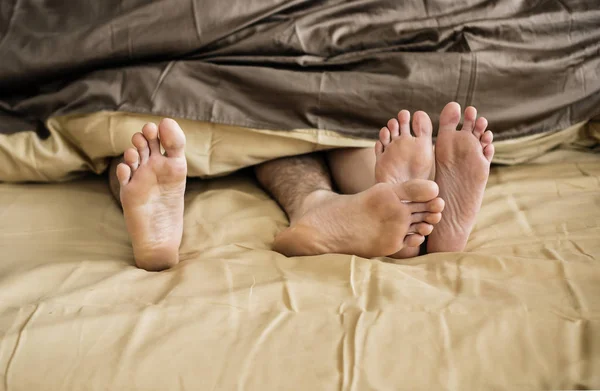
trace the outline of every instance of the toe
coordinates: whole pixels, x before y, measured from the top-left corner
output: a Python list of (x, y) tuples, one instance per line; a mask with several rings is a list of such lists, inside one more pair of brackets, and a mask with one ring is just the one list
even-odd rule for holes
[(160, 122), (158, 130), (161, 144), (165, 150), (168, 157), (181, 157), (185, 156), (185, 148), (186, 140), (184, 132), (176, 121), (169, 118), (165, 118)]
[(408, 233), (418, 234), (424, 236), (428, 236), (433, 230), (433, 225), (421, 222), (422, 223), (418, 223), (412, 224), (410, 225)]
[(435, 182), (422, 179), (414, 179), (395, 185), (394, 190), (399, 198), (404, 201), (417, 202), (427, 202), (436, 198), (439, 192), (439, 187)]
[(160, 154), (160, 146), (158, 138), (158, 129), (155, 123), (147, 123), (142, 129), (142, 133), (147, 140), (150, 150), (150, 154)]
[(379, 138), (381, 142), (383, 147), (387, 147), (387, 146), (391, 141), (391, 135), (390, 131), (387, 127), (383, 127), (380, 131), (379, 136)]
[(421, 212), (419, 213), (413, 213), (411, 216), (411, 221), (414, 225), (414, 223), (424, 222), (433, 225), (437, 224), (441, 221), (442, 215), (442, 214), (438, 212), (438, 213)]
[(413, 234), (411, 235), (407, 235), (404, 240), (404, 246), (407, 247), (417, 247), (421, 245), (424, 242), (425, 238), (424, 236), (417, 234)]
[(387, 124), (387, 128), (389, 129), (391, 137), (392, 140), (398, 137), (399, 135), (399, 126), (398, 121), (394, 118), (392, 119), (390, 119)]
[(459, 104), (455, 102), (450, 102), (445, 106), (440, 115), (440, 125), (439, 132), (450, 131), (455, 131), (460, 121), (461, 117), (461, 109)]
[(427, 136), (431, 137), (432, 133), (432, 123), (430, 118), (425, 112), (421, 111), (416, 111), (413, 116), (413, 131), (416, 137)]
[(442, 217), (442, 213), (426, 213), (422, 221), (427, 223), (430, 224), (434, 225), (438, 224), (441, 221)]
[(142, 133), (137, 132), (133, 135), (132, 139), (132, 143), (137, 150), (140, 158), (139, 159), (140, 164), (145, 164), (149, 158), (150, 152), (148, 142)]
[(484, 148), (492, 143), (493, 139), (493, 135), (492, 131), (488, 130), (486, 131), (485, 131), (480, 140), (481, 143)]
[(398, 118), (400, 131), (400, 135), (403, 136), (410, 136), (410, 112), (407, 110), (401, 110), (398, 114)]
[(124, 156), (124, 161), (131, 169), (131, 173), (133, 174), (137, 169), (139, 165), (139, 162), (140, 156), (136, 148), (130, 148), (125, 151)]
[(486, 159), (491, 163), (492, 161), (495, 150), (495, 148), (493, 144), (489, 144), (483, 149), (483, 153)]
[(131, 170), (130, 166), (124, 163), (119, 163), (116, 169), (116, 173), (118, 180), (122, 187), (128, 184), (131, 177)]
[(431, 200), (427, 202), (413, 202), (407, 205), (413, 214), (422, 212), (435, 213), (440, 213), (443, 211), (445, 204), (444, 200), (438, 197)]
[(464, 113), (464, 118), (463, 125), (461, 130), (463, 131), (472, 132), (475, 126), (477, 115), (477, 111), (474, 106), (471, 106), (467, 107)]
[(485, 117), (481, 117), (476, 120), (475, 127), (474, 126), (473, 134), (479, 139), (481, 138), (488, 125), (488, 121)]

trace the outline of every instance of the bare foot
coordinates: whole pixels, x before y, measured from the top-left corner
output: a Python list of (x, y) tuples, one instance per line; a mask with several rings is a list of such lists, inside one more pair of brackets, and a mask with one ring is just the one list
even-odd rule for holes
[(410, 134), (410, 113), (406, 110), (401, 110), (398, 115), (398, 119), (390, 119), (385, 127), (380, 130), (380, 139), (375, 146), (376, 161), (375, 172), (375, 178), (378, 183), (401, 183), (413, 179), (429, 179), (433, 167), (434, 157), (432, 142), (432, 124), (428, 115), (422, 111), (415, 112), (413, 119), (413, 130), (415, 137)]
[[(158, 127), (152, 123), (146, 124), (143, 129), (132, 137), (132, 142), (135, 147), (127, 150), (124, 155), (124, 162), (117, 165), (117, 176), (120, 186), (120, 196), (127, 228), (131, 238), (136, 266), (153, 272), (171, 267), (179, 262), (178, 252), (183, 232), (184, 193), (186, 184), (187, 163), (184, 153), (185, 135), (177, 123), (171, 119), (163, 119)], [(160, 145), (165, 149), (166, 155), (161, 154)]]
[(428, 252), (440, 252), (463, 251), (476, 220), (482, 201), (494, 152), (492, 131), (487, 130), (487, 121), (484, 117), (477, 118), (477, 110), (473, 107), (469, 107), (465, 110), (463, 127), (460, 131), (456, 130), (461, 118), (461, 110), (458, 103), (452, 102), (445, 106), (440, 116), (440, 126), (435, 149), (436, 169), (435, 180), (440, 189), (440, 195), (447, 204), (441, 221), (429, 238), (427, 246)]
[[(398, 118), (390, 119), (385, 127), (380, 130), (380, 139), (375, 146), (376, 161), (375, 172), (375, 178), (378, 183), (402, 183), (411, 179), (429, 179), (432, 170), (434, 161), (432, 141), (432, 124), (428, 115), (422, 111), (415, 112), (413, 118), (413, 137), (410, 130), (410, 114), (407, 110), (403, 110), (398, 113)], [(406, 247), (391, 256), (395, 258), (408, 258), (418, 256), (420, 247)]]
[(414, 180), (399, 184), (379, 183), (363, 192), (352, 195), (340, 195), (324, 190), (317, 190), (306, 198), (300, 218), (275, 238), (274, 250), (289, 256), (315, 255), (329, 253), (339, 253), (352, 254), (368, 258), (391, 255), (406, 246), (416, 247), (420, 245), (433, 228), (431, 224), (440, 220), (444, 203), (440, 198), (436, 198), (439, 190), (434, 182), (426, 180)]

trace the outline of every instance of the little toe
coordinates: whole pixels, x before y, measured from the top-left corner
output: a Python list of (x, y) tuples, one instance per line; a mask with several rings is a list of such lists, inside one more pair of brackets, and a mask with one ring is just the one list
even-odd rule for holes
[(419, 234), (410, 234), (412, 235), (407, 235), (404, 240), (404, 246), (407, 247), (418, 247), (424, 242), (425, 238), (425, 237)]
[(434, 228), (433, 225), (421, 222), (422, 223), (418, 223), (412, 224), (410, 225), (408, 233), (414, 234), (418, 234), (424, 236), (428, 236), (432, 232)]
[(139, 160), (140, 164), (145, 164), (149, 158), (150, 152), (148, 142), (142, 133), (138, 132), (133, 135), (132, 139), (132, 143), (137, 150), (140, 157)]
[(383, 146), (385, 150), (385, 148), (391, 141), (391, 135), (390, 130), (386, 127), (382, 127), (379, 133), (379, 139)]
[(185, 156), (185, 148), (186, 140), (184, 132), (176, 121), (169, 118), (165, 118), (160, 122), (158, 130), (159, 132), (160, 142), (164, 149), (168, 157), (181, 157)]
[(137, 169), (139, 165), (139, 162), (140, 156), (136, 148), (130, 148), (125, 151), (124, 156), (124, 161), (131, 169), (131, 173), (133, 174)]
[(463, 131), (472, 132), (475, 126), (477, 115), (477, 111), (475, 107), (471, 106), (470, 106), (465, 109), (463, 125), (461, 130)]
[(494, 155), (495, 149), (494, 145), (492, 144), (488, 144), (490, 145), (485, 146), (483, 150), (484, 157), (491, 163)]
[(116, 172), (117, 178), (121, 186), (124, 186), (128, 184), (131, 177), (131, 170), (130, 166), (124, 163), (120, 163), (117, 165)]
[(435, 182), (422, 179), (414, 179), (395, 185), (394, 190), (401, 201), (407, 201), (420, 203), (427, 202), (436, 198), (439, 193), (439, 187)]
[(400, 131), (400, 135), (403, 136), (410, 136), (410, 112), (407, 110), (401, 110), (398, 114), (398, 118)]
[(429, 116), (425, 112), (421, 111), (416, 111), (413, 116), (413, 131), (416, 137), (426, 136), (431, 137), (433, 128), (431, 120)]
[(399, 136), (399, 125), (397, 119), (394, 118), (389, 120), (387, 124), (387, 128), (389, 129), (391, 137), (391, 141)]
[(445, 106), (440, 115), (440, 125), (439, 130), (440, 132), (449, 131), (455, 131), (460, 121), (461, 117), (461, 109), (459, 104), (455, 102), (450, 102)]
[(493, 135), (492, 131), (488, 130), (486, 131), (485, 131), (480, 140), (482, 147), (484, 147), (484, 148), (492, 143), (493, 139)]
[(474, 127), (473, 134), (479, 139), (481, 138), (488, 125), (488, 120), (484, 117), (479, 117), (476, 122)]
[(147, 140), (150, 150), (150, 154), (160, 154), (160, 144), (158, 138), (158, 129), (155, 123), (147, 123), (142, 129), (142, 133)]

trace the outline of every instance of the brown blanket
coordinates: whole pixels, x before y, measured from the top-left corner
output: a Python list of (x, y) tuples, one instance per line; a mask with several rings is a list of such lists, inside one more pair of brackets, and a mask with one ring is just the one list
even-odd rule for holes
[(221, 1), (161, 0), (40, 2), (33, 0), (7, 0), (0, 2), (0, 134), (37, 129), (40, 135), (48, 134), (43, 122), (54, 116), (110, 110), (153, 114), (263, 129), (287, 129), (310, 128), (333, 130), (349, 136), (376, 137), (379, 127), (400, 108), (428, 110), (434, 118), (446, 102), (455, 100), (464, 106), (474, 103), (489, 120), (499, 140), (560, 129), (600, 114), (600, 2), (580, 0), (555, 0), (486, 2), (478, 0), (448, 1), (332, 0), (231, 0)]

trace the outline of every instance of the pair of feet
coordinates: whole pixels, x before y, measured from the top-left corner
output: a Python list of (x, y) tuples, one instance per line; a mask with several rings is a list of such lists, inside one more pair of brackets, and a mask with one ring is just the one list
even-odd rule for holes
[[(275, 239), (274, 249), (288, 256), (330, 253), (348, 253), (365, 257), (390, 256), (416, 256), (425, 236), (430, 235), (428, 251), (461, 251), (474, 224), (482, 199), (494, 150), (491, 132), (486, 131), (487, 121), (482, 118), (476, 120), (476, 109), (467, 107), (462, 131), (455, 131), (461, 119), (460, 105), (451, 102), (442, 110), (435, 154), (432, 145), (432, 124), (426, 113), (416, 112), (413, 119), (414, 138), (410, 133), (410, 113), (402, 111), (382, 129), (375, 150), (377, 158), (375, 173), (377, 184), (366, 191), (353, 195), (341, 195), (317, 190), (305, 199), (303, 215)], [(116, 170), (127, 229), (131, 238), (136, 265), (147, 270), (163, 270), (176, 264), (183, 231), (183, 212), (187, 167), (184, 153), (185, 135), (177, 123), (170, 119), (163, 119), (158, 127), (150, 123), (132, 137), (133, 148), (128, 149)], [(427, 180), (435, 163), (435, 182)], [(161, 154), (161, 144), (166, 153)]]
[[(464, 250), (482, 201), (494, 152), (492, 131), (487, 130), (487, 120), (481, 116), (478, 120), (476, 108), (470, 106), (465, 110), (462, 130), (456, 131), (462, 116), (460, 106), (452, 101), (442, 110), (435, 152), (432, 143), (432, 124), (428, 115), (420, 110), (414, 114), (412, 125), (414, 137), (411, 133), (410, 112), (403, 110), (382, 129), (375, 147), (376, 160), (375, 171), (376, 185), (361, 193), (343, 196), (318, 191), (305, 200), (305, 214), (275, 239), (274, 249), (287, 255), (309, 255), (327, 253), (347, 253), (366, 257), (389, 256), (397, 258), (413, 257), (419, 255), (419, 247), (428, 235), (427, 252), (447, 252)], [(435, 182), (428, 180), (435, 168)]]

